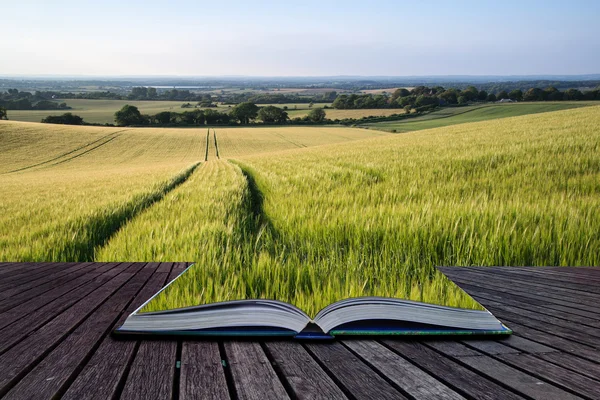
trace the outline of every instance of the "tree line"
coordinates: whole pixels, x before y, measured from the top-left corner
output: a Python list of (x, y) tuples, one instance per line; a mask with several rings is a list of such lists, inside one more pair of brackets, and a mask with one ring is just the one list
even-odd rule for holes
[(8, 92), (0, 92), (0, 107), (6, 110), (63, 110), (70, 109), (65, 102), (61, 102), (52, 101), (37, 93), (33, 94), (29, 92), (21, 92), (16, 89), (8, 89)]
[(504, 90), (497, 93), (489, 93), (484, 90), (480, 90), (472, 85), (462, 90), (455, 88), (417, 86), (410, 90), (403, 88), (395, 90), (391, 95), (383, 94), (376, 95), (368, 94), (343, 94), (337, 97), (331, 106), (337, 109), (363, 109), (384, 108), (425, 109), (433, 107), (449, 105), (461, 105), (473, 102), (493, 102), (502, 100), (523, 101), (559, 101), (582, 100), (600, 100), (600, 88), (583, 92), (573, 88), (561, 91), (552, 86), (544, 89), (536, 88), (531, 88), (524, 92), (520, 89), (515, 89), (508, 92)]
[[(136, 106), (126, 105), (120, 110), (115, 113), (115, 123), (120, 126), (181, 125), (216, 125), (220, 124), (243, 125), (258, 122), (265, 124), (284, 124), (290, 121), (289, 115), (284, 109), (274, 106), (260, 107), (250, 102), (242, 102), (231, 108), (229, 112), (222, 112), (211, 109), (196, 109), (192, 111), (177, 112), (165, 111), (152, 115), (142, 114)], [(293, 119), (297, 122), (323, 122), (325, 118), (325, 111), (320, 108), (313, 108), (306, 117)]]

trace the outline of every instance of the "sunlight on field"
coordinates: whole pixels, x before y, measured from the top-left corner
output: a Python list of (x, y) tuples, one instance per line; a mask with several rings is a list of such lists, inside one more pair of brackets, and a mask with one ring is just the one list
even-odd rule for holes
[[(239, 157), (234, 165), (219, 164), (220, 175), (202, 168), (157, 208), (116, 236), (106, 249), (106, 260), (117, 259), (138, 248), (137, 258), (152, 259), (162, 254), (178, 261), (192, 257), (199, 262), (152, 306), (158, 309), (240, 298), (273, 298), (294, 303), (311, 314), (328, 304), (343, 298), (370, 295), (416, 298), (428, 301), (468, 306), (470, 301), (453, 292), (442, 282), (431, 279), (437, 265), (598, 265), (600, 261), (600, 130), (600, 107), (495, 120), (350, 143), (337, 144), (270, 154)], [(162, 242), (172, 235), (178, 237), (181, 229), (199, 245), (183, 245), (181, 254)], [(201, 183), (208, 176), (220, 176), (218, 185), (205, 188)], [(215, 227), (213, 235), (198, 219)], [(194, 215), (198, 220), (187, 221), (179, 215)], [(246, 184), (248, 195), (241, 195)], [(221, 208), (222, 216), (213, 215)]]
[[(104, 244), (104, 239), (144, 208), (161, 199), (191, 166), (206, 159), (207, 129), (123, 128), (74, 127), (6, 121), (0, 121), (0, 183), (2, 189), (2, 201), (0, 205), (0, 261), (18, 261), (41, 260), (48, 261), (93, 259), (95, 250)], [(224, 156), (244, 154), (261, 153), (295, 148), (313, 144), (339, 142), (382, 135), (382, 133), (350, 128), (308, 128), (305, 136), (297, 128), (233, 129), (222, 132)], [(209, 137), (209, 159), (217, 158), (212, 133)]]

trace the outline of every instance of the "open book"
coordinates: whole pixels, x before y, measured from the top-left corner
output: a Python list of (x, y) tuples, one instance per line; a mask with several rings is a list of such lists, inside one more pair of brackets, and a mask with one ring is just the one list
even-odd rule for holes
[(115, 330), (115, 334), (145, 335), (242, 336), (289, 336), (299, 338), (317, 339), (348, 335), (505, 335), (513, 332), (449, 280), (448, 282), (472, 301), (475, 306), (471, 308), (461, 308), (406, 299), (379, 297), (362, 297), (345, 299), (334, 303), (324, 308), (313, 318), (295, 306), (281, 301), (256, 299), (226, 301), (159, 311), (142, 312), (146, 305), (176, 281), (178, 277), (131, 314), (120, 327)]

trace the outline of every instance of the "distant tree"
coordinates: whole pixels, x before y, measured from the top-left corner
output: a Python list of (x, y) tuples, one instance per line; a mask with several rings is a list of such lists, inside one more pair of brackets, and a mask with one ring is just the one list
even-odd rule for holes
[(491, 102), (495, 102), (497, 99), (496, 95), (492, 93), (491, 93), (486, 97), (486, 101)]
[(60, 124), (75, 125), (82, 125), (84, 120), (80, 116), (74, 115), (71, 113), (66, 113), (60, 116), (49, 116), (41, 120), (42, 123)]
[(321, 108), (315, 108), (310, 111), (308, 115), (308, 119), (314, 122), (321, 122), (325, 120), (326, 116), (326, 112)]
[(514, 89), (516, 90), (512, 90), (509, 94), (509, 98), (512, 100), (517, 101), (522, 101), (523, 99), (523, 92), (519, 89)]
[(314, 105), (315, 104), (311, 101), (308, 106), (310, 108), (312, 108)]
[(485, 90), (481, 90), (478, 95), (478, 100), (482, 101), (486, 101), (488, 96), (488, 94)]
[(567, 89), (564, 93), (564, 100), (583, 100), (584, 96), (582, 92), (576, 89), (570, 88), (572, 89)]
[(469, 101), (467, 97), (463, 95), (460, 95), (457, 100), (459, 105), (463, 105), (468, 103), (468, 101)]
[(473, 86), (470, 86), (461, 92), (461, 95), (465, 97), (468, 101), (472, 101), (477, 100), (479, 93), (478, 89)]
[(158, 124), (167, 124), (171, 123), (172, 113), (168, 111), (164, 111), (164, 112), (157, 113), (154, 117)]
[(529, 88), (531, 89), (527, 90), (523, 96), (523, 100), (526, 101), (543, 101), (545, 98), (544, 94), (545, 94), (543, 90), (539, 88)]
[(122, 126), (139, 125), (143, 123), (144, 119), (141, 114), (138, 108), (134, 106), (128, 104), (123, 106), (120, 110), (115, 113), (115, 121), (117, 125)]
[(451, 104), (457, 104), (458, 95), (456, 89), (448, 89), (438, 94), (438, 97), (446, 102), (446, 103)]
[(396, 101), (398, 98), (405, 97), (410, 95), (410, 93), (407, 89), (403, 88), (398, 88), (400, 89), (396, 89), (392, 95), (391, 99), (392, 101)]
[(509, 99), (509, 97), (508, 93), (504, 90), (503, 90), (496, 95), (497, 99), (497, 100), (508, 99)]
[(410, 114), (412, 109), (412, 105), (407, 105), (403, 108), (406, 114)]
[(0, 108), (0, 120), (8, 120), (7, 111), (5, 108), (1, 107)]
[(277, 107), (273, 106), (267, 106), (260, 109), (256, 117), (261, 120), (265, 123), (285, 123), (289, 118), (287, 112)]
[(156, 88), (152, 87), (148, 87), (147, 90), (147, 98), (152, 99), (154, 99), (158, 97), (158, 94)]
[(562, 92), (561, 92), (553, 86), (550, 86), (544, 89), (545, 97), (547, 100), (554, 101), (559, 101), (563, 100), (564, 96)]
[(259, 110), (258, 106), (256, 104), (249, 102), (240, 103), (231, 109), (230, 115), (233, 119), (238, 120), (243, 124), (248, 124), (252, 120), (256, 118)]

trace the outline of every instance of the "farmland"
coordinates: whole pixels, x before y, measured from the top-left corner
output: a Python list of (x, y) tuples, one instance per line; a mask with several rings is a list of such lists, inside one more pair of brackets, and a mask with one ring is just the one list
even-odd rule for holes
[(558, 102), (554, 103), (544, 102), (539, 103), (501, 104), (479, 105), (461, 107), (445, 108), (412, 119), (397, 121), (389, 121), (363, 124), (362, 126), (383, 130), (396, 132), (400, 133), (441, 127), (472, 122), (478, 122), (493, 119), (511, 117), (523, 115), (556, 111), (597, 104), (597, 102)]
[(114, 124), (114, 114), (126, 104), (134, 105), (139, 108), (142, 113), (149, 114), (155, 114), (164, 111), (168, 111), (181, 112), (186, 110), (180, 107), (185, 102), (179, 101), (146, 101), (124, 100), (97, 100), (75, 99), (62, 100), (73, 109), (67, 110), (12, 110), (8, 112), (9, 120), (32, 122), (39, 122), (49, 115), (58, 115), (66, 112), (70, 112), (83, 118), (85, 122), (100, 124)]
[(470, 307), (470, 300), (447, 287), (442, 276), (433, 278), (435, 265), (599, 265), (600, 231), (600, 107), (589, 107), (429, 129), (404, 135), (391, 135), (371, 129), (320, 127), (195, 129), (63, 127), (8, 121), (0, 121), (0, 184), (4, 195), (0, 207), (0, 260), (197, 261), (196, 265), (151, 306), (160, 308), (247, 297), (274, 298), (293, 303), (311, 313), (341, 298), (368, 295), (400, 296)]
[[(250, 297), (274, 298), (294, 303), (310, 313), (342, 298), (366, 295), (399, 296), (468, 307), (469, 300), (448, 289), (441, 278), (432, 279), (435, 265), (598, 265), (600, 242), (600, 167), (600, 108), (596, 107), (454, 126), (454, 127), (290, 151), (283, 153), (239, 156), (233, 164), (216, 161), (201, 166), (197, 176), (220, 176), (218, 186), (203, 187), (204, 178), (187, 182), (154, 210), (150, 210), (117, 234), (100, 253), (100, 260), (119, 260), (129, 256), (144, 260), (188, 259), (200, 262), (149, 306), (147, 310)], [(187, 214), (199, 217), (190, 221)], [(192, 237), (195, 245), (185, 241)]]

